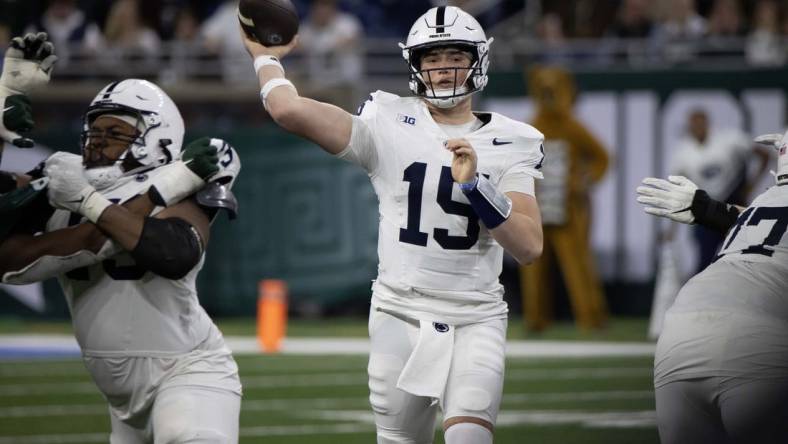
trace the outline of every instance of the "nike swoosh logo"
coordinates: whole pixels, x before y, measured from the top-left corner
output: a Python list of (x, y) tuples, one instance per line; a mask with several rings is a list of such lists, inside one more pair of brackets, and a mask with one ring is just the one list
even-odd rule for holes
[(511, 141), (502, 141), (497, 138), (494, 138), (492, 142), (493, 144), (494, 145), (499, 146), (497, 145), (502, 145), (514, 143)]
[(1, 111), (4, 113), (7, 111), (8, 111), (14, 108), (14, 105), (12, 105), (10, 106), (5, 108)]

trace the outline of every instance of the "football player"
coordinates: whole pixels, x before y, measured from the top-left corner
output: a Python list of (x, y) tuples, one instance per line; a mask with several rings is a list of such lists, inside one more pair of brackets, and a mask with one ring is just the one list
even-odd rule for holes
[(542, 234), (539, 210), (534, 195), (534, 178), (540, 178), (542, 134), (531, 126), (494, 113), (472, 112), (471, 97), (487, 85), (490, 43), (478, 21), (457, 7), (442, 6), (430, 9), (415, 22), (401, 48), (409, 70), (411, 98), (380, 91), (372, 93), (355, 117), (335, 106), (300, 97), (278, 61), (295, 46), (296, 39), (284, 46), (265, 47), (244, 37), (260, 81), (262, 103), (276, 123), (288, 131), (312, 141), (332, 155), (360, 166), (368, 173), (379, 201), (379, 274), (374, 283), (369, 325), (371, 350), (368, 367), (370, 400), (376, 419), (378, 443), (432, 443), (436, 411), (442, 409), (446, 443), (491, 443), (502, 392), (507, 308), (499, 281), (504, 249), (521, 263), (530, 263), (542, 253)]
[(0, 213), (13, 215), (11, 224), (4, 218), (0, 235), (0, 272), (3, 282), (21, 284), (57, 276), (65, 294), (84, 363), (109, 405), (112, 443), (237, 443), (241, 390), (237, 366), (219, 331), (198, 302), (195, 281), (203, 262), (212, 218), (219, 209), (237, 210), (230, 188), (241, 167), (236, 151), (219, 139), (201, 139), (181, 149), (185, 125), (173, 101), (158, 86), (143, 80), (129, 79), (111, 83), (99, 92), (84, 115), (81, 156), (56, 152), (28, 177), (17, 179), (23, 186), (0, 196)]
[(788, 135), (788, 131), (782, 137), (778, 134), (759, 137), (756, 142), (774, 145), (779, 153), (776, 184), (755, 198), (746, 209), (714, 200), (690, 180), (680, 176), (671, 176), (666, 180), (648, 177), (637, 191), (647, 213), (689, 224), (699, 224), (727, 235), (715, 262), (687, 282), (666, 314), (662, 333), (657, 344), (654, 374), (658, 427), (662, 443), (782, 443), (788, 439), (788, 339), (788, 228)]

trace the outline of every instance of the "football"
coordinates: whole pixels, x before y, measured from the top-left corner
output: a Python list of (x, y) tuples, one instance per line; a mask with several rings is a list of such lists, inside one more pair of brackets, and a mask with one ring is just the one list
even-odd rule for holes
[(241, 0), (238, 9), (238, 17), (245, 34), (251, 39), (260, 43), (265, 46), (287, 45), (298, 31), (299, 21), (297, 10), (290, 0)]

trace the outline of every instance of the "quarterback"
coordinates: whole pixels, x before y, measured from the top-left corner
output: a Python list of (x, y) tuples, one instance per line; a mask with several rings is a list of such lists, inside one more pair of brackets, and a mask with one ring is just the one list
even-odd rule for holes
[(477, 20), (457, 7), (442, 6), (430, 9), (415, 22), (401, 48), (409, 70), (411, 98), (380, 91), (372, 93), (355, 116), (331, 105), (300, 97), (278, 61), (294, 47), (296, 40), (285, 46), (265, 47), (244, 38), (259, 78), (264, 107), (282, 128), (316, 143), (326, 151), (366, 170), (379, 200), (378, 276), (373, 285), (369, 326), (371, 350), (368, 366), (370, 401), (376, 419), (378, 443), (432, 443), (437, 409), (442, 409), (446, 443), (491, 443), (502, 392), (507, 308), (499, 281), (504, 249), (521, 263), (530, 263), (542, 253), (541, 217), (534, 195), (534, 178), (540, 178), (542, 133), (530, 126), (494, 113), (472, 112), (471, 96), (486, 86), (490, 43)]
[(646, 212), (684, 223), (697, 223), (727, 235), (714, 262), (686, 283), (666, 314), (662, 333), (657, 344), (654, 373), (658, 427), (662, 442), (668, 444), (691, 443), (783, 443), (788, 439), (788, 423), (785, 419), (788, 411), (788, 235), (788, 133), (780, 134), (762, 136), (755, 141), (776, 146), (779, 153), (776, 184), (755, 198), (746, 209), (714, 200), (691, 181), (681, 176), (671, 176), (666, 180), (648, 177), (638, 189), (638, 201), (645, 205)]
[[(203, 262), (212, 219), (219, 209), (236, 210), (230, 189), (241, 165), (235, 150), (218, 139), (200, 139), (181, 149), (184, 132), (183, 120), (173, 101), (157, 86), (144, 80), (129, 79), (111, 83), (98, 93), (83, 117), (82, 156), (58, 151), (27, 175), (14, 176), (3, 172), (5, 186), (0, 197), (0, 275), (4, 283), (23, 284), (57, 276), (65, 294), (85, 366), (109, 405), (112, 444), (173, 443), (237, 443), (241, 392), (237, 366), (221, 334), (200, 305), (196, 293), (196, 279)], [(5, 67), (27, 67), (32, 74), (41, 70), (42, 53), (34, 48), (49, 44), (42, 34), (15, 39), (7, 53)], [(14, 107), (20, 106), (23, 115), (3, 120), (3, 137), (10, 142), (28, 140), (18, 134), (31, 126), (22, 99), (13, 99)], [(7, 97), (25, 95), (28, 91), (4, 71), (0, 83)]]

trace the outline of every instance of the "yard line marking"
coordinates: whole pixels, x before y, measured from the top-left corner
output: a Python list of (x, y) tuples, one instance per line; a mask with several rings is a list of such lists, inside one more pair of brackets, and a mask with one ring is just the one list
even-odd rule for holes
[[(369, 402), (367, 396), (348, 398), (339, 395), (335, 398), (291, 398), (265, 399), (243, 401), (241, 411), (282, 411), (303, 410), (307, 408), (334, 409), (367, 407)], [(530, 402), (563, 402), (616, 400), (653, 399), (654, 395), (653, 391), (637, 390), (573, 392), (519, 393), (504, 394), (503, 403)], [(106, 403), (99, 402), (92, 404), (55, 405), (39, 405), (4, 407), (0, 407), (0, 418), (63, 416), (103, 416), (108, 414)], [(511, 409), (504, 408), (504, 412)]]
[(109, 433), (90, 433), (86, 434), (69, 434), (12, 436), (0, 438), (0, 444), (70, 444), (74, 443), (79, 444), (86, 443), (105, 443), (109, 441)]
[(545, 411), (500, 411), (495, 427), (519, 426), (524, 425), (546, 425), (579, 424), (583, 426), (596, 428), (605, 427), (628, 428), (649, 428), (656, 427), (656, 412), (652, 410), (640, 411), (614, 411), (596, 412), (574, 411), (560, 411), (549, 410)]
[(639, 377), (652, 375), (654, 370), (650, 367), (618, 367), (606, 368), (602, 367), (586, 368), (567, 368), (545, 369), (520, 369), (505, 372), (505, 380), (550, 380), (555, 379), (559, 380), (586, 379), (598, 379), (626, 377)]
[[(648, 342), (635, 343), (623, 342), (571, 341), (519, 340), (511, 340), (506, 342), (506, 357), (588, 357), (653, 356), (656, 344)], [(281, 354), (290, 355), (365, 355), (369, 353), (369, 340), (365, 338), (301, 338), (284, 338)], [(79, 354), (79, 348), (73, 336), (65, 334), (55, 334), (29, 335), (0, 335), (0, 350), (8, 349), (10, 356), (19, 356), (14, 350), (20, 351), (41, 349), (45, 350), (54, 350), (64, 353)], [(226, 342), (235, 355), (261, 355), (260, 347), (255, 336), (225, 336)]]
[(650, 399), (654, 399), (654, 392), (645, 390), (613, 390), (609, 391), (577, 392), (549, 393), (512, 393), (503, 395), (503, 402), (532, 402), (539, 401), (550, 402), (573, 401), (593, 401), (616, 400)]
[[(247, 389), (258, 389), (292, 387), (335, 387), (367, 385), (367, 376), (365, 372), (346, 372), (331, 374), (306, 374), (241, 377), (242, 386)], [(650, 367), (631, 367), (605, 368), (596, 368), (536, 369), (523, 369), (506, 372), (505, 381), (562, 380), (572, 380), (641, 377), (651, 375), (652, 371)], [(98, 390), (92, 382), (62, 383), (36, 383), (18, 384), (10, 382), (5, 384), (0, 384), (0, 395), (11, 396), (30, 396), (60, 394), (79, 394), (94, 393), (98, 394)]]
[[(514, 426), (530, 425), (537, 426), (579, 424), (584, 427), (595, 428), (653, 428), (656, 424), (656, 412), (652, 410), (638, 411), (616, 411), (598, 412), (546, 410), (542, 411), (503, 411), (499, 413), (496, 428), (504, 428)], [(315, 435), (367, 433), (374, 433), (374, 416), (367, 411), (322, 412), (316, 410), (313, 415), (308, 414), (303, 416), (316, 416), (326, 419), (354, 420), (353, 423), (246, 427), (240, 428), (240, 437)], [(0, 444), (51, 444), (94, 443), (107, 442), (109, 434), (103, 433), (79, 434), (35, 435), (0, 437)]]

